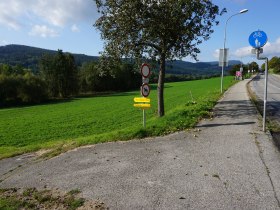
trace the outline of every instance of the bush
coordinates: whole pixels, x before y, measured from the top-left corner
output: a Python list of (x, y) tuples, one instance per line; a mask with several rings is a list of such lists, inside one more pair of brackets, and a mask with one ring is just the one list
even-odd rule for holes
[(47, 86), (45, 82), (43, 80), (36, 76), (32, 75), (25, 75), (22, 80), (22, 82), (21, 87), (20, 87), (18, 92), (18, 96), (24, 104), (25, 103), (39, 103), (47, 99), (48, 98), (47, 91)]
[(0, 75), (0, 106), (15, 105), (26, 104), (26, 103), (30, 104), (39, 103), (47, 99), (48, 98), (46, 90), (46, 86), (45, 82), (38, 77), (31, 74), (27, 74), (25, 75)]
[(19, 85), (20, 87), (20, 82), (17, 78), (17, 77), (12, 76), (0, 75), (0, 105), (11, 102), (13, 103), (17, 101), (18, 100), (17, 95), (18, 95), (17, 92)]

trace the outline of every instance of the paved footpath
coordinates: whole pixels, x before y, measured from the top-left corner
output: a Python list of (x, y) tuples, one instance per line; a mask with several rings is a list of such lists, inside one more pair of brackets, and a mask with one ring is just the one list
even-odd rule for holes
[(139, 209), (216, 209), (280, 209), (280, 155), (269, 134), (261, 131), (261, 120), (254, 107), (249, 100), (246, 89), (246, 81), (242, 81), (231, 88), (218, 103), (214, 110), (214, 118), (201, 121), (194, 130), (186, 132), (179, 132), (168, 136), (123, 142), (108, 143), (77, 149), (46, 161), (35, 162), (33, 156), (23, 156), (0, 161), (0, 174), (1, 178), (0, 188), (19, 187), (57, 188), (64, 190), (80, 189), (85, 198), (102, 200), (110, 209), (130, 210)]

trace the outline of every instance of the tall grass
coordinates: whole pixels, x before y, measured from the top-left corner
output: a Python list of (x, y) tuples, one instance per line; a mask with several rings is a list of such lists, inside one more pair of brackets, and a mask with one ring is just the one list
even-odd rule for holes
[[(66, 149), (82, 145), (109, 141), (124, 140), (149, 136), (161, 135), (194, 126), (202, 116), (206, 116), (213, 107), (220, 96), (220, 78), (214, 78), (212, 79), (173, 83), (166, 83), (164, 92), (166, 116), (159, 118), (157, 116), (157, 109), (156, 86), (152, 85), (152, 90), (150, 95), (152, 108), (146, 111), (147, 119), (147, 129), (142, 129), (142, 110), (133, 107), (133, 97), (140, 97), (139, 91), (128, 92), (103, 96), (88, 98), (78, 98), (65, 102), (27, 107), (20, 108), (4, 109), (0, 109), (0, 159), (22, 153), (42, 149), (55, 148), (60, 151), (65, 147)], [(226, 88), (233, 84), (232, 77), (225, 77), (224, 82)]]

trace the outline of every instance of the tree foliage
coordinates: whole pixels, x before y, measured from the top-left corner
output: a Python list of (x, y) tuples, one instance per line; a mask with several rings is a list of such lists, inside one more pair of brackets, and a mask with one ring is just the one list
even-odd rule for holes
[[(271, 58), (268, 62), (268, 69), (273, 71), (273, 73), (278, 74), (280, 74), (280, 57), (275, 56)], [(261, 68), (264, 72), (265, 70), (265, 64), (264, 62), (261, 66)]]
[(277, 74), (279, 74), (280, 72), (280, 57), (274, 56), (274, 57), (270, 59), (268, 63), (268, 67), (269, 69), (273, 69), (273, 72)]
[(253, 70), (258, 72), (259, 70), (259, 65), (254, 61), (248, 64), (249, 70)]
[(153, 0), (95, 0), (99, 10), (101, 17), (96, 21), (95, 26), (101, 31), (102, 37), (106, 41), (105, 52), (115, 57), (128, 57), (141, 58), (143, 55), (149, 58), (158, 60), (160, 64), (160, 68), (158, 80), (158, 115), (163, 117), (164, 113), (163, 93), (165, 73), (165, 62), (168, 60), (190, 56), (196, 59), (197, 55), (200, 51), (198, 46), (204, 40), (209, 39), (211, 33), (213, 33), (212, 26), (219, 23), (215, 20), (217, 15), (223, 14), (224, 8), (219, 14), (219, 8), (209, 0), (163, 0), (159, 1)]
[[(259, 66), (256, 62), (252, 61), (254, 62), (249, 63), (246, 65), (242, 65), (243, 69), (243, 75), (247, 74), (249, 69), (250, 71), (252, 70), (259, 71)], [(229, 74), (233, 76), (237, 75), (236, 74), (236, 71), (240, 71), (241, 65), (242, 64), (235, 64), (237, 65), (233, 65), (229, 71)]]
[(121, 61), (116, 63), (114, 59), (110, 58), (101, 57), (100, 62), (95, 62), (85, 63), (81, 68), (79, 72), (79, 76), (80, 86), (82, 92), (88, 92), (111, 91), (125, 91), (137, 88), (140, 86), (141, 77), (139, 72), (136, 69), (134, 64), (130, 62)]
[(15, 105), (22, 103), (39, 103), (47, 99), (46, 85), (42, 79), (35, 75), (28, 69), (26, 69), (22, 66), (18, 64), (14, 66), (11, 66), (7, 64), (0, 64), (0, 106)]
[(77, 93), (78, 87), (77, 67), (76, 67), (74, 58), (70, 53), (65, 54), (59, 49), (56, 55), (45, 54), (42, 58), (40, 64), (40, 71), (43, 77), (47, 84), (49, 93), (53, 97), (59, 97), (63, 98), (68, 97)]
[[(237, 64), (233, 66), (230, 71), (229, 70), (230, 75), (235, 76), (237, 71), (240, 71), (241, 65), (242, 64)], [(242, 65), (243, 70), (242, 74), (244, 75), (247, 74), (248, 70), (248, 66), (246, 65)]]
[(264, 62), (261, 66), (261, 70), (264, 71), (265, 71), (265, 64)]

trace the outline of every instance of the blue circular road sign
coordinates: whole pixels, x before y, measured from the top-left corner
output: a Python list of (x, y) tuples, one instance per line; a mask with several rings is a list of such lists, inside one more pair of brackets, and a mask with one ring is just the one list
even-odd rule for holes
[(249, 41), (250, 45), (254, 48), (260, 48), (264, 46), (267, 42), (267, 36), (265, 32), (258, 30), (259, 31), (254, 31), (249, 37)]

